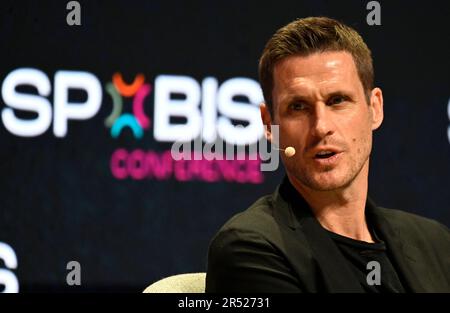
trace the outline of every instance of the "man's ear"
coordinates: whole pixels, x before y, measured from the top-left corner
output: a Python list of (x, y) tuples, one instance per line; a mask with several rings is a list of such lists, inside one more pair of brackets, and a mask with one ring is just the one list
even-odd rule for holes
[(375, 129), (379, 128), (382, 123), (384, 117), (383, 104), (383, 97), (382, 92), (380, 88), (375, 88), (371, 91), (370, 104), (370, 108), (372, 115), (372, 130), (377, 130)]
[(260, 104), (260, 109), (261, 119), (265, 127), (265, 136), (267, 140), (271, 142), (272, 140), (272, 135), (271, 130), (272, 120), (271, 116), (270, 111), (267, 105), (264, 102)]

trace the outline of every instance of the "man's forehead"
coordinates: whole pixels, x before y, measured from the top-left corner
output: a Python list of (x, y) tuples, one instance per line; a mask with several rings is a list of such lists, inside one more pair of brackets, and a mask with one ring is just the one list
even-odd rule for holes
[(302, 56), (296, 55), (287, 57), (277, 63), (274, 68), (274, 84), (284, 85), (286, 87), (292, 84), (302, 84), (311, 81), (318, 83), (337, 83), (341, 80), (349, 79), (353, 76), (355, 79), (357, 76), (356, 67), (352, 55), (344, 51), (334, 51), (330, 52), (324, 52), (316, 53), (306, 56)]

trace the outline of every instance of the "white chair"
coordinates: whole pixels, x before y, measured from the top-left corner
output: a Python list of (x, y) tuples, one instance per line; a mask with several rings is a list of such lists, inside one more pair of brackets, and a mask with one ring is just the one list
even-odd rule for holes
[(199, 273), (188, 273), (175, 275), (164, 278), (153, 283), (144, 290), (143, 293), (205, 293), (205, 286), (206, 272), (201, 272)]

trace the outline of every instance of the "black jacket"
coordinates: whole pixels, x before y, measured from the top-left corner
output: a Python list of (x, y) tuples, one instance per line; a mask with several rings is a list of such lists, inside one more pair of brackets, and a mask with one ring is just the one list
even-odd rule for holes
[[(233, 217), (220, 229), (211, 242), (209, 250), (206, 283), (206, 292), (363, 292), (362, 286), (333, 241), (312, 214), (306, 202), (285, 177), (283, 182), (272, 195), (261, 198), (245, 211)], [(450, 292), (450, 234), (448, 228), (438, 222), (405, 212), (378, 207), (368, 198), (365, 208), (367, 219), (370, 220), (378, 235), (386, 244), (389, 257), (406, 290), (412, 292)]]

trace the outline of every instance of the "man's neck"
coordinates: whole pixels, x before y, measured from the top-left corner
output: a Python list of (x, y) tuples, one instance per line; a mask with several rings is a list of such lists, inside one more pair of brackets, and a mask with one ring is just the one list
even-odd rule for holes
[(302, 196), (312, 209), (313, 213), (319, 222), (325, 229), (343, 236), (367, 242), (374, 242), (374, 239), (369, 231), (365, 216), (365, 209), (367, 197), (368, 183), (368, 161), (353, 181), (347, 186), (343, 188), (330, 191), (322, 191), (314, 190), (305, 186), (296, 179), (288, 175), (291, 183), (294, 187)]

